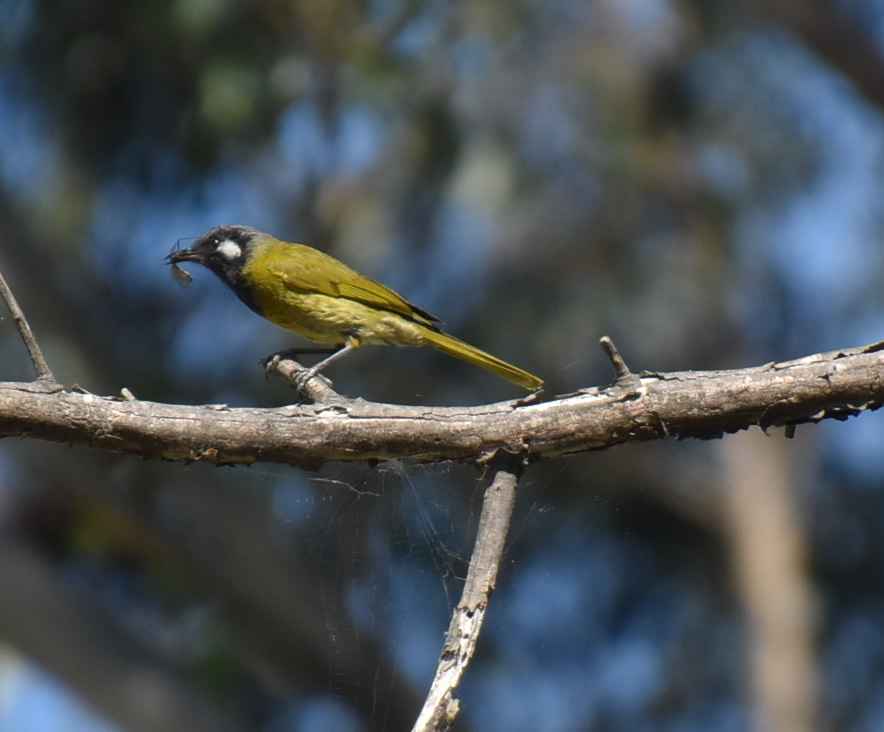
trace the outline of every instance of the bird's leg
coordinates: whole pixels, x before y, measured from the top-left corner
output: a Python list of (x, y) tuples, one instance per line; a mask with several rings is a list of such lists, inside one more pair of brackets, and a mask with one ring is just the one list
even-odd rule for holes
[(289, 349), (271, 354), (260, 361), (264, 369), (266, 377), (268, 380), (276, 365), (285, 358), (297, 359), (300, 355), (333, 355), (339, 351), (341, 347), (335, 348), (312, 347), (297, 348)]
[(358, 348), (361, 344), (357, 338), (350, 336), (347, 340), (346, 344), (312, 367), (304, 370), (298, 373), (295, 378), (295, 386), (299, 391), (317, 374), (335, 361), (341, 358), (346, 354)]

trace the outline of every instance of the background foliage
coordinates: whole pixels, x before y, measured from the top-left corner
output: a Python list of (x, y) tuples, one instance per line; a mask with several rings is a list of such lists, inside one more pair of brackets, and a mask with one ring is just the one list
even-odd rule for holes
[[(220, 223), (245, 223), (325, 249), (441, 316), (451, 331), (543, 376), (553, 394), (609, 380), (596, 340), (610, 333), (633, 368), (694, 369), (742, 366), (876, 340), (881, 334), (884, 7), (880, 2), (661, 0), (463, 0), (162, 0), (108, 3), (97, 0), (0, 0), (0, 261), (61, 381), (104, 394), (128, 387), (141, 399), (278, 406), (294, 396), (281, 382), (265, 383), (258, 359), (293, 341), (249, 312), (203, 271), (188, 291), (176, 288), (161, 260), (173, 243)], [(477, 472), (462, 466), (326, 466), (318, 475), (273, 467), (225, 470), (153, 463), (26, 441), (0, 445), (0, 567), (4, 611), (0, 727), (14, 730), (138, 729), (145, 707), (195, 728), (219, 716), (240, 730), (407, 729), (430, 678), (475, 530), (481, 493)], [(535, 466), (526, 476), (505, 569), (478, 660), (466, 680), (462, 729), (743, 730), (766, 718), (778, 729), (877, 729), (884, 725), (884, 668), (881, 416), (762, 440), (642, 445)], [(436, 353), (367, 348), (330, 374), (342, 393), (404, 403), (472, 404), (513, 396), (508, 384)], [(0, 329), (3, 380), (30, 378), (27, 361), (8, 318)], [(37, 585), (65, 623), (58, 640), (45, 641), (56, 620), (39, 611)], [(796, 600), (779, 615), (775, 598)]]

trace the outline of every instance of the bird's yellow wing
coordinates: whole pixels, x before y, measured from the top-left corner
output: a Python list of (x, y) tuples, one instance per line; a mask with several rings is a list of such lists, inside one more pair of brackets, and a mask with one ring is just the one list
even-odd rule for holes
[(352, 300), (383, 310), (395, 312), (434, 329), (439, 321), (437, 317), (412, 304), (393, 290), (376, 281), (361, 275), (333, 257), (307, 245), (275, 242), (261, 255), (267, 269), (275, 276), (280, 278), (288, 289), (304, 293), (315, 293)]

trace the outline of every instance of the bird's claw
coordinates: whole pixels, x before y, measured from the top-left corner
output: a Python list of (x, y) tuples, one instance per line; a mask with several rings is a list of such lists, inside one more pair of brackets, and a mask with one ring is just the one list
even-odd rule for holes
[(309, 368), (311, 369), (304, 369), (298, 372), (294, 377), (294, 386), (297, 390), (302, 392), (305, 388), (307, 384), (317, 373), (315, 369)]

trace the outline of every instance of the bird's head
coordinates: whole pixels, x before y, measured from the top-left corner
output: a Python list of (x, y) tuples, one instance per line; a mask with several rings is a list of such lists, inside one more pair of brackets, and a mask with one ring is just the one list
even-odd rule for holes
[(199, 263), (212, 271), (230, 286), (237, 286), (243, 268), (258, 238), (264, 236), (257, 230), (248, 226), (234, 225), (223, 225), (212, 229), (196, 240), (191, 247), (181, 248), (178, 242), (165, 258), (166, 263), (172, 265), (175, 271), (180, 273), (179, 264), (185, 262)]

